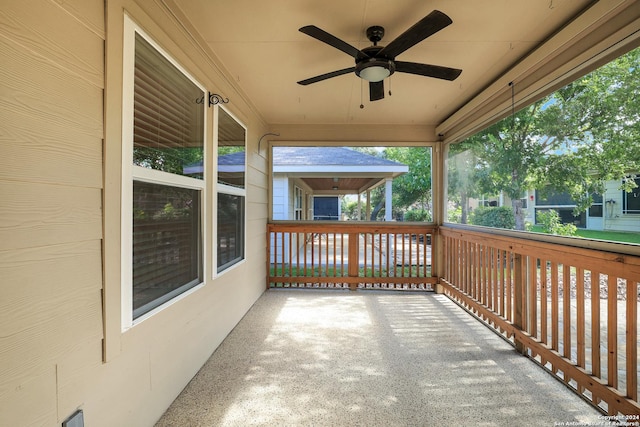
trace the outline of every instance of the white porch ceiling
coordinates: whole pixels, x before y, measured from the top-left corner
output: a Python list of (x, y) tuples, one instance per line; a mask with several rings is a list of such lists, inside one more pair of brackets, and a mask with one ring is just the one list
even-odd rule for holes
[[(232, 0), (173, 0), (174, 6), (180, 9), (239, 87), (269, 125), (338, 125), (374, 125), (437, 126), (495, 81), (534, 49), (595, 2), (588, 0), (341, 0)], [(298, 31), (301, 26), (315, 25), (360, 49), (370, 45), (365, 35), (365, 28), (374, 25), (384, 26), (386, 34), (380, 45), (388, 43), (434, 9), (445, 12), (454, 23), (399, 55), (397, 59), (463, 69), (461, 76), (453, 82), (397, 72), (385, 81), (385, 93), (391, 85), (392, 96), (373, 102), (368, 101), (368, 86), (354, 74), (347, 74), (307, 86), (297, 85), (297, 81), (354, 65), (352, 57)]]

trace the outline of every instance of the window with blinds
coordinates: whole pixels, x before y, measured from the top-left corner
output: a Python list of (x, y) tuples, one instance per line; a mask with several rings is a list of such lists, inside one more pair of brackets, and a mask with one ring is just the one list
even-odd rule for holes
[(134, 79), (134, 132), (133, 161), (135, 165), (179, 175), (191, 176), (199, 179), (203, 178), (201, 172), (190, 173), (188, 166), (194, 164), (203, 162), (204, 150), (204, 105), (201, 101), (204, 95), (203, 91), (173, 65), (140, 35), (136, 34), (135, 74)]
[(217, 272), (221, 272), (243, 260), (245, 255), (245, 204), (246, 192), (245, 185), (246, 163), (246, 130), (232, 115), (222, 108), (218, 108), (218, 194), (217, 217)]
[(131, 180), (132, 184), (132, 239), (131, 243), (132, 298), (133, 320), (143, 315), (203, 281), (203, 248), (204, 146), (205, 105), (202, 101), (205, 92), (140, 34), (135, 32), (135, 58), (133, 76), (133, 131)]

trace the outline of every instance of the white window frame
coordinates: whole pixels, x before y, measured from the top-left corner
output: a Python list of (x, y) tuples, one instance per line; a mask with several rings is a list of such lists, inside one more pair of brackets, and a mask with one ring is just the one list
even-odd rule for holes
[[(212, 270), (212, 278), (218, 277), (236, 268), (246, 262), (246, 256), (247, 240), (246, 236), (247, 224), (247, 169), (248, 165), (247, 158), (247, 137), (248, 131), (246, 125), (241, 121), (227, 108), (216, 103), (214, 113), (214, 139), (215, 143), (214, 150), (217, 153), (219, 144), (219, 134), (218, 130), (220, 109), (230, 116), (235, 122), (243, 128), (245, 137), (244, 146), (245, 159), (244, 164), (244, 183), (243, 188), (236, 187), (229, 185), (218, 183), (217, 155), (214, 164), (214, 176), (215, 186), (214, 195), (215, 205), (212, 210), (214, 214), (214, 220), (213, 229), (217, 231), (213, 244), (212, 265), (215, 266)], [(242, 243), (243, 255), (241, 259), (221, 270), (218, 264), (218, 238), (217, 234), (218, 226), (217, 201), (219, 193), (230, 195), (243, 197), (244, 201), (243, 206), (243, 230)]]
[[(294, 215), (294, 220), (304, 220), (304, 193), (303, 189), (295, 185), (294, 186), (294, 212), (293, 217)], [(299, 212), (299, 217), (297, 216)]]
[[(206, 88), (176, 61), (125, 13), (124, 20), (123, 55), (122, 157), (121, 220), (121, 330), (125, 331), (149, 318), (204, 286), (204, 278), (207, 277), (206, 265), (208, 242), (207, 221), (207, 208), (209, 198), (206, 187), (206, 179), (197, 179), (133, 165), (134, 96), (135, 36), (139, 35), (205, 94), (207, 93)], [(197, 190), (200, 192), (200, 222), (201, 244), (200, 262), (202, 270), (202, 278), (201, 282), (133, 320), (133, 258), (132, 254), (133, 240), (133, 181), (138, 181)], [(203, 110), (204, 173), (203, 177), (207, 176), (206, 171), (209, 155), (206, 126), (208, 113), (206, 107)]]
[[(622, 215), (627, 216), (636, 216), (640, 215), (640, 211), (629, 209), (628, 201), (632, 194), (635, 196), (639, 193), (636, 191), (629, 193), (623, 190), (622, 193)], [(627, 179), (634, 180), (637, 184), (640, 179), (640, 173), (632, 174), (628, 175)]]

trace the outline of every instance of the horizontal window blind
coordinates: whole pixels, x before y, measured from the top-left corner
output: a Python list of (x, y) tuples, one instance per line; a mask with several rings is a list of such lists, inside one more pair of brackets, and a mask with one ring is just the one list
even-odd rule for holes
[(136, 35), (136, 49), (134, 83), (134, 164), (144, 167), (182, 175), (186, 166), (203, 159), (204, 147), (204, 104), (200, 102), (205, 93), (168, 61), (146, 41), (140, 35)]
[(133, 181), (133, 301), (134, 317), (147, 311), (161, 304), (186, 287), (201, 281), (200, 262), (200, 191), (163, 185)]

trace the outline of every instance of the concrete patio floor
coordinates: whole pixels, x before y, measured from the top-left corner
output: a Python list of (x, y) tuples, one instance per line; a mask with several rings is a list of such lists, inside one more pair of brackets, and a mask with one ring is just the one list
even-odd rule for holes
[(515, 352), (511, 346), (444, 296), (431, 293), (404, 293), (369, 291), (270, 290), (261, 297), (159, 420), (158, 426), (511, 426), (603, 425), (603, 416), (531, 361)]

